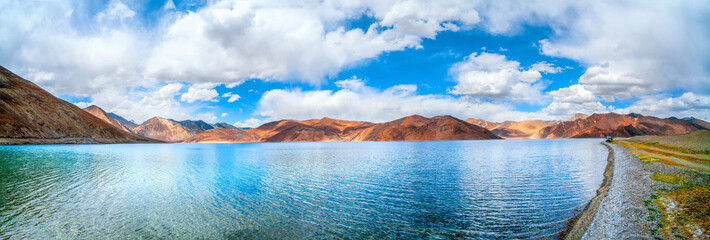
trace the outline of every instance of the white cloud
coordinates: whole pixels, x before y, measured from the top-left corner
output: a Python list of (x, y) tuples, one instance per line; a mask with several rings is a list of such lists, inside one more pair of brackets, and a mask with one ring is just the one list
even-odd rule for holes
[(563, 88), (556, 90), (548, 92), (548, 94), (552, 96), (554, 101), (560, 102), (575, 103), (579, 103), (594, 102), (600, 100), (596, 96), (589, 91), (585, 89), (584, 85), (576, 84), (569, 87)]
[(184, 102), (191, 103), (197, 101), (205, 101), (218, 102), (215, 98), (219, 96), (218, 92), (214, 89), (202, 89), (196, 88), (194, 86), (190, 87), (186, 93), (182, 94), (180, 99)]
[(263, 121), (258, 119), (252, 118), (250, 118), (243, 122), (237, 122), (234, 124), (233, 125), (238, 128), (254, 128), (258, 127), (264, 123)]
[(190, 118), (193, 120), (201, 120), (211, 123), (215, 122), (218, 118), (211, 112), (204, 112), (206, 113), (201, 113), (197, 114), (194, 118)]
[(561, 72), (564, 69), (560, 67), (556, 67), (549, 63), (545, 62), (539, 62), (532, 65), (531, 64), (530, 70), (531, 70), (543, 73), (549, 73), (553, 74)]
[(522, 120), (530, 115), (514, 111), (512, 106), (505, 104), (494, 104), (467, 97), (456, 98), (446, 95), (417, 95), (415, 85), (399, 85), (383, 90), (375, 89), (365, 85), (364, 81), (352, 78), (335, 82), (341, 89), (336, 91), (322, 90), (316, 91), (284, 90), (278, 89), (265, 92), (259, 102), (257, 114), (266, 117), (270, 120), (287, 119), (310, 119), (328, 117), (341, 119), (380, 122), (384, 122), (415, 114), (426, 116), (449, 115), (464, 119), (471, 117), (484, 118), (496, 121), (509, 120)]
[(522, 70), (518, 61), (507, 60), (503, 54), (485, 53), (472, 53), (465, 61), (455, 64), (450, 71), (457, 83), (450, 92), (454, 94), (458, 94), (496, 99), (501, 99), (521, 101), (531, 101), (540, 99), (545, 85), (540, 80), (542, 76), (537, 70)]
[(648, 96), (634, 103), (630, 106), (626, 108), (617, 110), (617, 112), (624, 113), (640, 113), (660, 117), (693, 117), (710, 120), (710, 95), (706, 95), (696, 94), (692, 92), (687, 92), (678, 97)]
[(228, 116), (228, 113), (223, 113), (222, 112), (221, 117), (225, 117)]
[(126, 19), (134, 17), (137, 14), (132, 10), (129, 7), (119, 0), (111, 0), (108, 4), (108, 6), (105, 11), (100, 12), (95, 16), (96, 20), (100, 23), (104, 23), (108, 21), (119, 21), (121, 24)]
[[(321, 4), (306, 2), (297, 4), (278, 2), (248, 1), (220, 1), (199, 10), (182, 15), (169, 27), (147, 62), (146, 74), (159, 79), (169, 79), (193, 82), (208, 81), (240, 83), (249, 78), (277, 80), (298, 79), (314, 84), (322, 84), (324, 77), (334, 75), (342, 69), (366, 59), (371, 59), (385, 52), (402, 50), (406, 48), (418, 47), (423, 38), (434, 38), (440, 31), (457, 31), (462, 27), (470, 29), (479, 19), (473, 5), (467, 1), (435, 1), (326, 2)], [(366, 13), (379, 20), (366, 29), (345, 29), (342, 23)]]
[(232, 92), (228, 92), (228, 93), (223, 94), (222, 97), (229, 97), (228, 102), (234, 102), (240, 99), (241, 97), (239, 95), (231, 93)]
[(118, 88), (101, 90), (94, 95), (90, 104), (99, 106), (108, 112), (113, 112), (121, 116), (135, 121), (141, 123), (150, 118), (157, 116), (179, 120), (194, 119), (194, 115), (190, 115), (198, 109), (187, 108), (181, 105), (177, 99), (184, 84), (178, 83), (172, 83), (168, 84), (159, 84), (145, 89), (141, 88), (135, 89)]

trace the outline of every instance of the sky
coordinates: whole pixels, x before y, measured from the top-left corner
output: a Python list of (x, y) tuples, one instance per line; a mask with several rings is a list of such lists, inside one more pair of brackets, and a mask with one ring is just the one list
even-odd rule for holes
[(638, 113), (660, 117), (694, 117), (710, 121), (710, 4), (704, 0), (673, 1), (550, 1), (546, 0), (504, 1), (443, 0), (439, 1), (339, 0), (304, 1), (300, 0), (91, 0), (2, 0), (0, 4), (0, 64), (63, 99), (82, 107), (94, 105), (140, 123), (154, 116), (183, 120), (187, 119), (229, 123), (241, 127), (255, 127), (265, 122), (283, 119), (301, 120), (328, 117), (349, 120), (384, 122), (415, 114), (426, 116), (449, 115), (462, 119), (473, 118), (495, 121), (536, 119), (563, 120), (577, 113)]

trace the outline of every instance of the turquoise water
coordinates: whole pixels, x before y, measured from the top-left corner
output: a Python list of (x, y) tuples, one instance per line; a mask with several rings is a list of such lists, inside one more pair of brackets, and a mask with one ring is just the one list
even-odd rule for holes
[(594, 195), (602, 180), (607, 152), (598, 139), (568, 139), (564, 140), (509, 140), (410, 142), (294, 143), (204, 144), (89, 145), (0, 146), (0, 238), (77, 238), (94, 239), (181, 238), (236, 239), (370, 238), (554, 238)]

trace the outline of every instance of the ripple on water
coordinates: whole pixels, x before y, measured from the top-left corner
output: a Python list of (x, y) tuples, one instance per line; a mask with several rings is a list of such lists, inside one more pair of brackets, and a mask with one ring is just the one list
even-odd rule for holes
[(601, 182), (606, 160), (606, 150), (596, 139), (588, 140), (546, 140), (331, 143), (91, 145), (22, 146), (0, 146), (0, 226), (0, 238), (332, 238), (554, 238), (566, 225), (567, 221), (591, 199)]

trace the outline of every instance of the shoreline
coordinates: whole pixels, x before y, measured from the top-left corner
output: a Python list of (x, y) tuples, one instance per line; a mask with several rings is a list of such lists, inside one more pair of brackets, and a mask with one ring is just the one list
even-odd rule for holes
[(560, 234), (559, 239), (581, 239), (591, 224), (603, 199), (608, 195), (612, 183), (614, 168), (614, 152), (613, 148), (604, 142), (599, 143), (603, 145), (608, 149), (607, 164), (603, 174), (604, 178), (601, 185), (597, 190), (597, 194), (589, 201), (583, 210), (572, 218), (565, 229)]

